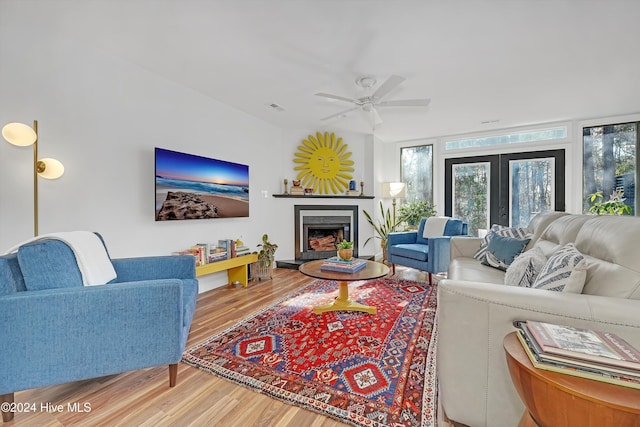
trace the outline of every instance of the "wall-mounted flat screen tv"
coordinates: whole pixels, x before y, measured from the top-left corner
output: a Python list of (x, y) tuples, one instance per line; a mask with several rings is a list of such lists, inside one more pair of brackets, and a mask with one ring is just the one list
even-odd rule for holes
[(155, 186), (156, 200), (155, 205), (156, 221), (196, 219), (244, 217), (249, 217), (249, 167), (246, 165), (163, 149), (155, 147)]

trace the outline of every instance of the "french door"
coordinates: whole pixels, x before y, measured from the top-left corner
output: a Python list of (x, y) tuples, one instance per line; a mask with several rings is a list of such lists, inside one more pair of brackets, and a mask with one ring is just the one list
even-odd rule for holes
[(445, 159), (445, 215), (466, 220), (469, 225), (469, 234), (478, 236), (478, 231), (489, 229), (492, 224), (519, 227), (525, 227), (534, 215), (540, 212), (557, 210), (565, 211), (565, 155), (564, 150), (549, 150), (543, 151), (490, 155)]

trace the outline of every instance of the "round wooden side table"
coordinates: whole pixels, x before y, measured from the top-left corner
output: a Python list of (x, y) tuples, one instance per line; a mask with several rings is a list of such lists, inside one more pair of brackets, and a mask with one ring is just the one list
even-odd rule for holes
[(530, 361), (515, 333), (513, 332), (505, 337), (503, 344), (511, 377), (519, 395), (526, 407), (525, 412), (520, 420), (519, 427), (581, 427), (585, 426), (614, 427), (640, 427), (640, 390), (631, 388), (535, 368)]

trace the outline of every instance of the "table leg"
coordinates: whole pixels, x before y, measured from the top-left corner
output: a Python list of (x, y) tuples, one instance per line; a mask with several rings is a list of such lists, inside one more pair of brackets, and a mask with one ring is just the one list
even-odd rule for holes
[(348, 282), (342, 280), (339, 285), (339, 294), (335, 301), (332, 303), (316, 307), (313, 308), (313, 313), (318, 314), (330, 311), (359, 311), (371, 314), (376, 314), (376, 307), (368, 306), (349, 300), (348, 289)]

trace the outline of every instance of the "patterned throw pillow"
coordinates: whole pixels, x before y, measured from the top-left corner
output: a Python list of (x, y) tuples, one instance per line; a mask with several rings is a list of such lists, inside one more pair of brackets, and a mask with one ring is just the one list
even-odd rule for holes
[(523, 252), (530, 239), (521, 239), (495, 234), (490, 240), (486, 250), (485, 260), (481, 263), (505, 271), (506, 271), (515, 258)]
[(477, 252), (475, 253), (474, 258), (482, 262), (486, 260), (486, 253), (488, 245), (491, 239), (494, 235), (498, 235), (520, 239), (528, 238), (528, 231), (524, 228), (511, 228), (496, 224), (492, 224), (491, 228), (487, 234), (483, 239)]
[(587, 266), (585, 258), (575, 247), (574, 243), (568, 243), (550, 256), (545, 265), (533, 284), (533, 288), (549, 290), (561, 292), (581, 293), (585, 283)]
[(524, 287), (531, 287), (540, 272), (547, 262), (547, 259), (542, 250), (538, 247), (534, 247), (530, 250), (525, 252), (518, 256), (506, 270), (504, 281), (505, 285), (519, 286)]

